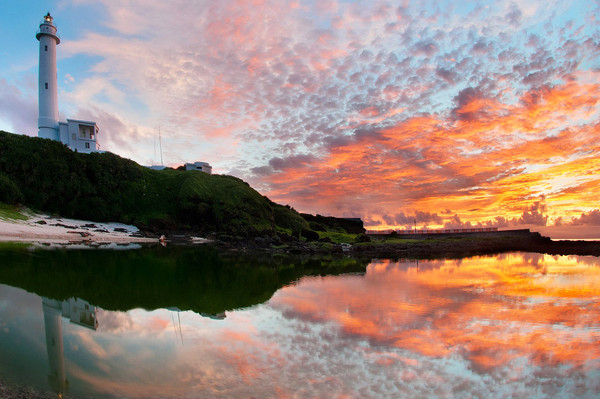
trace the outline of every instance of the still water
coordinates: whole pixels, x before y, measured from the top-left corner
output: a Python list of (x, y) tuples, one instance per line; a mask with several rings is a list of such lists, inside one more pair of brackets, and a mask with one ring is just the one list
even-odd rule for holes
[(600, 397), (600, 258), (516, 253), (448, 260), (374, 260), (267, 257), (258, 259), (222, 254), (210, 249), (154, 249), (127, 251), (34, 251), (19, 249), (0, 251), (0, 376), (7, 384), (20, 384), (73, 397), (324, 397), (411, 397), (542, 397), (589, 398)]

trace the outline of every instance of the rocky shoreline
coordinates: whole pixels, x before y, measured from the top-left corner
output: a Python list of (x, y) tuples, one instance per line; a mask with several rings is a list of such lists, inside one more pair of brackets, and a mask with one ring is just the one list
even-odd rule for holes
[(52, 399), (57, 397), (56, 394), (49, 392), (44, 392), (40, 391), (28, 386), (20, 385), (8, 382), (0, 378), (0, 398), (25, 399)]
[(554, 240), (527, 229), (485, 232), (445, 234), (377, 235), (355, 234), (346, 242), (335, 242), (314, 232), (314, 237), (294, 237), (284, 234), (270, 236), (244, 237), (223, 236), (215, 233), (201, 239), (188, 232), (172, 232), (166, 234), (165, 241), (153, 232), (139, 230), (134, 226), (124, 225), (115, 223), (105, 224), (67, 219), (53, 218), (46, 215), (29, 215), (28, 220), (0, 220), (0, 241), (15, 241), (54, 246), (83, 246), (110, 247), (110, 244), (125, 245), (195, 245), (208, 243), (227, 251), (238, 252), (305, 254), (330, 254), (377, 258), (417, 258), (421, 259), (450, 258), (515, 251), (544, 253), (554, 255), (583, 255), (600, 256), (600, 241), (586, 241)]
[(44, 246), (71, 246), (75, 245), (92, 246), (103, 246), (159, 243), (159, 238), (142, 234), (137, 227), (120, 223), (103, 223), (55, 217), (48, 215), (33, 213), (27, 213), (20, 219), (0, 219), (0, 242), (21, 242)]
[(585, 255), (600, 256), (600, 242), (594, 241), (554, 241), (548, 238), (540, 236), (539, 238), (534, 237), (524, 240), (517, 238), (512, 238), (492, 240), (468, 239), (452, 242), (453, 241), (442, 242), (425, 239), (421, 242), (408, 244), (383, 244), (374, 248), (353, 246), (352, 250), (353, 254), (369, 255), (375, 257), (412, 257), (419, 258), (460, 257), (472, 255), (512, 252), (533, 252), (554, 255)]
[(257, 237), (253, 239), (223, 240), (215, 237), (213, 244), (225, 250), (240, 252), (264, 252), (300, 254), (304, 253), (343, 254), (350, 256), (378, 258), (417, 258), (421, 259), (444, 258), (450, 258), (508, 252), (533, 252), (554, 255), (583, 255), (600, 256), (600, 241), (587, 241), (553, 240), (538, 233), (527, 230), (513, 230), (488, 233), (454, 234), (436, 234), (404, 237), (396, 240), (391, 240), (387, 237), (368, 236), (368, 240), (350, 243), (330, 243), (318, 241), (309, 241), (282, 239), (278, 237)]

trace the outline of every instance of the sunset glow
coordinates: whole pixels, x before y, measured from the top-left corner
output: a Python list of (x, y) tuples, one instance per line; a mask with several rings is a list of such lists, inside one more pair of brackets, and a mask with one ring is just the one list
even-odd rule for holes
[(599, 238), (600, 218), (600, 63), (599, 3), (580, 0), (513, 2), (391, 1), (321, 1), (239, 0), (186, 2), (69, 0), (9, 5), (1, 29), (14, 40), (2, 52), (4, 68), (0, 76), (0, 129), (33, 136), (37, 131), (37, 42), (34, 34), (42, 15), (51, 10), (62, 40), (57, 49), (60, 115), (99, 122), (101, 147), (146, 165), (156, 163), (155, 131), (161, 128), (165, 163), (174, 167), (193, 161), (209, 161), (217, 173), (237, 175), (267, 197), (306, 213), (362, 218), (367, 228), (450, 227), (530, 228), (555, 237)]

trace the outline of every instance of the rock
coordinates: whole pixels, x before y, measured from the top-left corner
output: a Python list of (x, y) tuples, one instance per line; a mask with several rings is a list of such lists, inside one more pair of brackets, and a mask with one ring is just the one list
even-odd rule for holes
[(76, 229), (77, 227), (78, 226), (66, 225), (61, 223), (57, 223), (51, 226), (55, 226), (60, 227), (71, 229)]
[(72, 234), (78, 234), (82, 237), (90, 237), (91, 235), (92, 234), (88, 232), (72, 231), (67, 231), (67, 233)]
[(267, 246), (270, 244), (270, 240), (268, 238), (259, 236), (254, 238), (254, 242), (256, 246), (263, 247)]
[(347, 243), (341, 243), (340, 245), (343, 252), (349, 252), (352, 247), (352, 245)]

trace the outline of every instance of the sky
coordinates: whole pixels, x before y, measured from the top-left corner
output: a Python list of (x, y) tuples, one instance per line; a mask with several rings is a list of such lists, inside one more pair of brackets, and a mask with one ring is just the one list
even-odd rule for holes
[(58, 50), (59, 117), (97, 121), (100, 131), (98, 139), (102, 150), (110, 151), (144, 165), (161, 164), (160, 141), (164, 165), (176, 167), (186, 162), (207, 161), (215, 173), (235, 175), (274, 201), (307, 213), (362, 218), (367, 228), (460, 228), (471, 227), (530, 228), (555, 238), (600, 238), (600, 123), (600, 1), (590, 1), (326, 1), (228, 0), (217, 1), (93, 0), (3, 2), (0, 31), (6, 39), (0, 51), (0, 130), (35, 136), (37, 132), (37, 71), (38, 43), (34, 35), (44, 14), (51, 12), (61, 38)]

